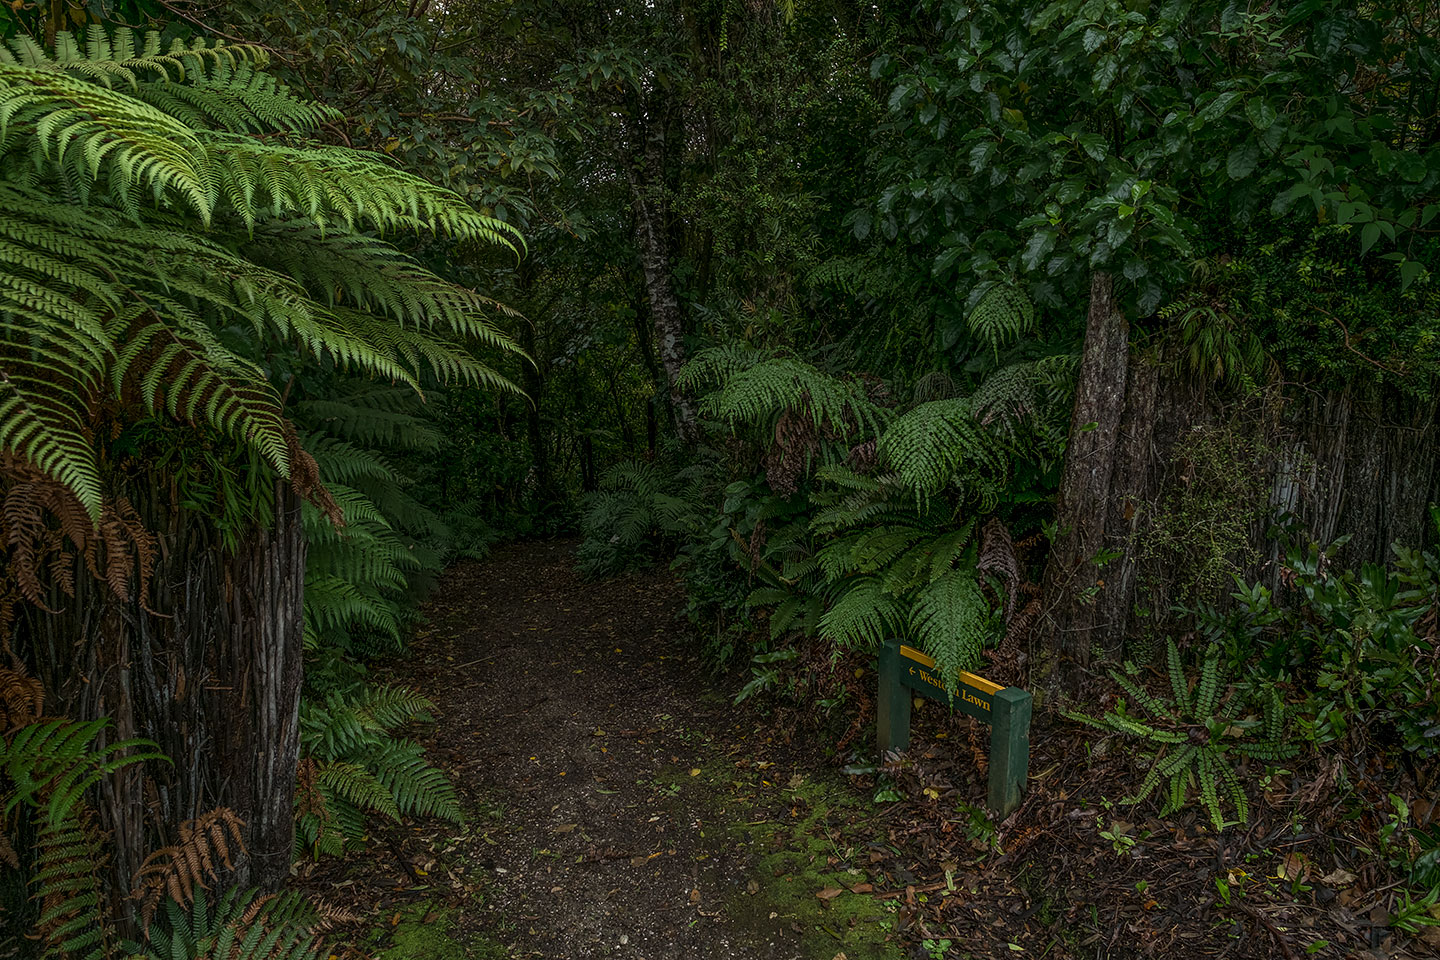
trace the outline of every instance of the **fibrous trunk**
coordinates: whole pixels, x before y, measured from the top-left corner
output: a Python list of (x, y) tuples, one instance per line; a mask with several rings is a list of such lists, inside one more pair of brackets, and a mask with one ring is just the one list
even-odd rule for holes
[(156, 741), (173, 763), (128, 767), (102, 784), (96, 807), (100, 825), (114, 836), (111, 888), (122, 898), (139, 866), (152, 849), (175, 842), (177, 825), (216, 807), (230, 807), (244, 822), (245, 849), (226, 881), (274, 889), (288, 876), (293, 845), (293, 790), (299, 750), (298, 710), (302, 673), (303, 586), (305, 558), (299, 499), (288, 485), (276, 483), (274, 523), (250, 530), (233, 550), (225, 547), (212, 521), (175, 503), (169, 489), (131, 490), (131, 498), (160, 542), (161, 555), (148, 597), (122, 601), (94, 579), (78, 577), (73, 597), (57, 594), (50, 605), (56, 612), (27, 609), (18, 627), (18, 647), (49, 694), (48, 711), (78, 719), (111, 718), (113, 739), (143, 737)]

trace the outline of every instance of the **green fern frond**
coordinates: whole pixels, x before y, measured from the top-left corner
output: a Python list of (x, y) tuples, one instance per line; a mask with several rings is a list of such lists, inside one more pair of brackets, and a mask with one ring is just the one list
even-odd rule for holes
[(258, 891), (230, 888), (213, 901), (204, 888), (195, 888), (189, 909), (175, 900), (167, 900), (164, 910), (145, 932), (145, 942), (126, 944), (131, 957), (149, 960), (201, 960), (224, 957), (228, 960), (317, 960), (325, 952), (316, 932), (321, 923), (316, 911), (299, 893), (291, 892), (260, 898)]
[(1027, 335), (1035, 329), (1036, 319), (1035, 307), (1024, 291), (1017, 287), (1003, 282), (991, 282), (982, 286), (971, 295), (978, 298), (967, 319), (968, 327), (974, 336), (993, 351), (997, 352), (1001, 344)]
[(402, 741), (384, 744), (367, 759), (380, 781), (395, 799), (396, 806), (402, 813), (441, 818), (457, 824), (463, 822), (459, 801), (454, 789), (442, 772), (425, 762), (423, 749), (417, 744)]
[(917, 498), (924, 500), (967, 476), (989, 474), (1005, 475), (1009, 458), (974, 416), (970, 400), (961, 398), (921, 404), (894, 421), (880, 436), (878, 454), (895, 469), (899, 482), (911, 490)]
[(843, 436), (876, 432), (886, 420), (886, 412), (874, 404), (854, 385), (844, 383), (799, 360), (772, 358), (759, 361), (736, 371), (725, 380), (719, 390), (707, 396), (702, 403), (702, 412), (735, 427), (740, 424), (767, 425), (782, 414), (792, 411), (806, 415), (817, 429), (828, 427)]
[(855, 577), (842, 585), (841, 592), (821, 617), (819, 634), (844, 649), (875, 649), (904, 630), (906, 609), (895, 598), (886, 592), (880, 580), (872, 577)]
[(954, 677), (959, 671), (974, 669), (979, 663), (982, 646), (986, 636), (990, 609), (976, 581), (974, 571), (950, 570), (922, 588), (911, 609), (909, 621), (913, 635), (920, 640), (923, 647), (936, 661), (936, 669), (941, 677)]

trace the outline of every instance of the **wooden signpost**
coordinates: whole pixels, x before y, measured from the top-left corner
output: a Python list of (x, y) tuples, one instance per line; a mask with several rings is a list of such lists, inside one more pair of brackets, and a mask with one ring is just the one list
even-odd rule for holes
[(989, 765), (988, 806), (1001, 817), (1018, 808), (1028, 774), (1029, 740), (1032, 694), (1019, 688), (1000, 686), (969, 672), (959, 672), (956, 682), (947, 685), (935, 670), (935, 660), (917, 649), (893, 641), (881, 649), (877, 726), (880, 752), (907, 750), (909, 741), (912, 693), (938, 700), (991, 726)]

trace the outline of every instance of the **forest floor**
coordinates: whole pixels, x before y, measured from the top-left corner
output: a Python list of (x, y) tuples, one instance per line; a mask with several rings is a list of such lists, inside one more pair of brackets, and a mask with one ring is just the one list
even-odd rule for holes
[(335, 934), (340, 956), (403, 960), (499, 960), (503, 958), (654, 960), (885, 960), (889, 958), (1138, 957), (1181, 951), (1184, 957), (1440, 957), (1440, 935), (1414, 939), (1387, 928), (1387, 891), (1342, 849), (1282, 811), (1258, 811), (1243, 832), (1217, 839), (1193, 813), (1159, 822), (1112, 803), (1133, 787), (1134, 764), (1094, 755), (1073, 725), (1035, 731), (1029, 796), (1020, 810), (997, 828), (982, 812), (984, 757), (969, 721), (930, 707), (917, 713), (910, 764), (896, 777), (898, 794), (879, 804), (874, 774), (846, 774), (833, 756), (836, 736), (729, 701), (732, 686), (706, 672), (673, 575), (663, 569), (591, 583), (573, 571), (571, 542), (532, 542), (500, 548), (485, 562), (460, 566), (446, 575), (407, 658), (389, 666), (378, 679), (414, 686), (434, 702), (436, 724), (417, 733), (460, 790), (470, 817), (464, 828), (426, 821), (378, 830), (366, 855), (306, 865), (300, 883), (315, 896), (365, 919)]

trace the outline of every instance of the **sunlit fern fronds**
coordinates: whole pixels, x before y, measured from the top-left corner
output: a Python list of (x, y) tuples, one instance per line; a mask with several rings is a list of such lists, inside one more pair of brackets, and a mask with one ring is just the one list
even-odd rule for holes
[[(289, 475), (290, 458), (278, 393), (254, 358), (279, 343), (345, 368), (413, 387), (431, 374), (502, 390), (514, 387), (471, 353), (474, 346), (507, 353), (517, 349), (490, 319), (505, 308), (438, 277), (367, 232), (431, 232), (513, 248), (520, 242), (512, 228), (471, 208), (455, 195), (396, 168), (381, 156), (294, 140), (334, 112), (303, 100), (263, 73), (266, 58), (256, 47), (161, 42), (157, 36), (92, 30), (81, 40), (63, 33), (50, 51), (24, 39), (12, 41), (0, 57), (0, 448), (13, 452), (66, 484), (97, 520), (103, 499), (92, 433), (95, 407), (108, 396), (132, 391), (156, 412), (214, 429), (255, 450), (278, 474)], [(223, 331), (249, 331), (244, 345)]]

